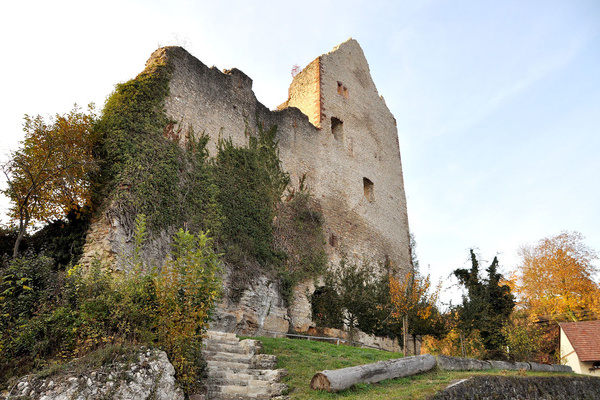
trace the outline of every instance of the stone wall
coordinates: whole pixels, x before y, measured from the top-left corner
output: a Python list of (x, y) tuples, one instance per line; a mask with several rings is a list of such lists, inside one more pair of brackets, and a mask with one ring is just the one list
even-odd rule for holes
[(434, 400), (490, 399), (534, 399), (557, 400), (586, 399), (597, 399), (600, 392), (600, 378), (577, 376), (520, 377), (484, 376), (476, 376), (464, 380), (441, 391), (430, 398)]
[(322, 166), (310, 182), (314, 190), (315, 196), (320, 200), (325, 218), (324, 229), (329, 238), (331, 259), (336, 262), (344, 251), (356, 259), (369, 257), (376, 261), (388, 260), (405, 270), (410, 264), (409, 231), (399, 146), (395, 119), (380, 96), (371, 78), (368, 63), (357, 41), (350, 39), (337, 47), (331, 52), (320, 57), (320, 94), (321, 116), (320, 143)]
[[(355, 344), (359, 347), (361, 346), (399, 353), (404, 353), (402, 346), (397, 339), (392, 339), (385, 337), (379, 337), (365, 333), (359, 330), (356, 330), (354, 337)], [(305, 333), (312, 335), (323, 336), (333, 338), (339, 338), (348, 341), (349, 339), (348, 331), (331, 328), (318, 328), (312, 327)], [(405, 355), (417, 355), (421, 353), (421, 344), (420, 337), (417, 337), (416, 346), (411, 335), (408, 341), (408, 348)], [(416, 348), (416, 354), (414, 354), (414, 350)]]
[(344, 252), (358, 260), (366, 256), (376, 261), (390, 260), (404, 270), (410, 263), (408, 223), (400, 154), (395, 119), (380, 96), (371, 78), (367, 61), (358, 43), (351, 39), (337, 47), (330, 53), (320, 56), (295, 77), (290, 87), (288, 100), (276, 111), (271, 111), (258, 102), (252, 90), (252, 79), (237, 69), (222, 72), (208, 67), (181, 48), (170, 47), (157, 50), (149, 61), (149, 65), (156, 58), (167, 57), (174, 68), (170, 84), (170, 95), (165, 104), (167, 113), (184, 130), (191, 128), (197, 133), (204, 132), (212, 138), (209, 147), (214, 155), (216, 142), (220, 137), (231, 138), (235, 145), (247, 144), (247, 129), (255, 130), (258, 123), (266, 126), (277, 125), (281, 159), (284, 169), (290, 173), (294, 183), (300, 176), (306, 176), (306, 183), (323, 210), (325, 231), (330, 243), (328, 253), (332, 262), (337, 262)]

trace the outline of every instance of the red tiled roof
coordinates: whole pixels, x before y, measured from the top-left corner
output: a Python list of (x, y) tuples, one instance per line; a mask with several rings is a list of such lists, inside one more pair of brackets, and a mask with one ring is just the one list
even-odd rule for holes
[(578, 356), (580, 361), (586, 362), (595, 361), (600, 361), (600, 320), (595, 321), (575, 322), (559, 324), (562, 330), (563, 330)]

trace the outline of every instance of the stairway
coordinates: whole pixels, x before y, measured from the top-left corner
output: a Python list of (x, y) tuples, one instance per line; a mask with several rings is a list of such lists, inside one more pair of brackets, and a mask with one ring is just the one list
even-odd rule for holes
[(289, 398), (281, 394), (289, 388), (279, 380), (288, 373), (283, 369), (274, 369), (276, 362), (276, 356), (272, 355), (260, 354), (262, 347), (260, 341), (250, 339), (240, 340), (232, 333), (208, 331), (203, 343), (203, 356), (207, 363), (208, 376), (207, 383), (207, 400), (259, 400), (274, 399), (283, 400)]

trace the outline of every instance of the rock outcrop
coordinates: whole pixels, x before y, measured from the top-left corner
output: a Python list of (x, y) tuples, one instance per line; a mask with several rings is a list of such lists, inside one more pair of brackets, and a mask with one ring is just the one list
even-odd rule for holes
[(22, 378), (6, 393), (0, 395), (0, 399), (4, 400), (22, 398), (38, 400), (99, 400), (103, 399), (124, 400), (184, 400), (184, 392), (178, 388), (174, 377), (175, 371), (164, 351), (149, 349), (141, 349), (132, 361), (119, 361), (95, 369), (80, 371), (75, 368), (67, 368), (63, 371), (44, 378), (29, 375)]

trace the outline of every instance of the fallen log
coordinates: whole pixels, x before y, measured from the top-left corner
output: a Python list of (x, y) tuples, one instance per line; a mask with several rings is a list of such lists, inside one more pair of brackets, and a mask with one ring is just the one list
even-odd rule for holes
[(334, 370), (327, 370), (316, 373), (313, 377), (310, 384), (311, 389), (332, 392), (342, 390), (359, 383), (373, 383), (388, 379), (391, 379), (413, 375), (433, 369), (436, 365), (436, 361), (435, 357), (429, 354), (382, 361), (371, 364), (357, 366)]

